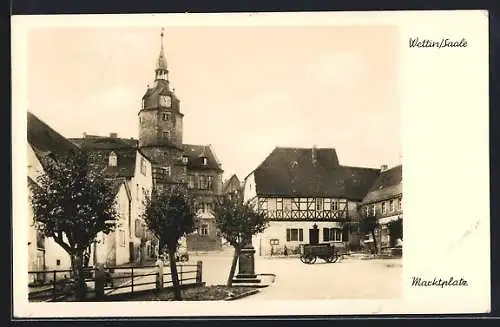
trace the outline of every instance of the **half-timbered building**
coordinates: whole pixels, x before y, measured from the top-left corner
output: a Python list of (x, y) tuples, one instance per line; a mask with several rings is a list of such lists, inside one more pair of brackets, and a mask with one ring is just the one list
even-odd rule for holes
[(263, 163), (244, 179), (244, 200), (253, 202), (257, 207), (269, 220), (269, 226), (263, 233), (254, 237), (253, 242), (258, 254), (267, 255), (283, 252), (286, 246), (287, 253), (296, 252), (300, 243), (318, 243), (333, 242), (354, 247), (359, 246), (360, 240), (359, 232), (352, 228), (347, 228), (347, 222), (359, 219), (358, 206), (378, 176), (379, 169), (346, 166), (340, 165), (335, 148), (292, 148), (276, 147)]

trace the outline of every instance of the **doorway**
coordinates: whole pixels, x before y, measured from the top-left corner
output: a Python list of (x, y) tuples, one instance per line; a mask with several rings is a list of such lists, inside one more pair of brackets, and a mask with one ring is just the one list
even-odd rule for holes
[(309, 243), (312, 244), (318, 244), (319, 242), (319, 230), (316, 224), (315, 224), (312, 229), (309, 229)]

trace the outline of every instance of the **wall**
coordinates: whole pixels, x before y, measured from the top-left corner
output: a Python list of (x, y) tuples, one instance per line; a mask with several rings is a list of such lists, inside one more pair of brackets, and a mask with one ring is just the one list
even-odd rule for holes
[[(222, 246), (221, 238), (218, 234), (215, 218), (211, 212), (212, 211), (204, 209), (206, 210), (198, 210), (197, 213), (198, 220), (197, 229), (201, 229), (202, 224), (207, 224), (209, 228), (209, 232), (208, 235), (201, 235), (197, 232), (187, 236), (187, 247), (189, 251), (207, 251), (220, 250)], [(214, 197), (222, 193), (222, 173), (214, 170), (189, 170), (188, 174), (194, 177), (194, 188), (191, 189), (195, 197), (195, 203), (208, 203), (213, 205)], [(198, 189), (198, 179), (200, 175), (212, 176), (212, 189), (206, 190)]]
[[(147, 194), (150, 194), (153, 187), (152, 172), (152, 164), (139, 150), (136, 157), (136, 164), (134, 176), (126, 182), (128, 183), (131, 194), (130, 215), (130, 228), (127, 227), (127, 242), (126, 247), (130, 258), (129, 242), (133, 242), (134, 252), (133, 257), (135, 262), (139, 263), (141, 259), (140, 252), (141, 254), (141, 239), (135, 232), (135, 228), (136, 220), (140, 220), (142, 223), (141, 215), (144, 209), (143, 201), (145, 197), (142, 191), (143, 187)], [(145, 159), (146, 167), (146, 174), (144, 175), (141, 171), (141, 159)]]
[[(129, 216), (128, 207), (129, 201), (126, 189), (124, 184), (122, 184), (117, 195), (117, 200), (116, 209), (120, 216), (114, 233), (115, 251), (115, 264), (120, 265), (129, 262), (129, 240), (128, 217)], [(111, 244), (111, 238), (110, 241)]]
[[(269, 225), (263, 233), (254, 236), (252, 242), (256, 251), (256, 255), (267, 256), (271, 254), (271, 247), (275, 250), (283, 250), (285, 244), (288, 250), (292, 250), (296, 248), (301, 244), (309, 244), (309, 229), (312, 229), (314, 224), (316, 224), (319, 230), (319, 242), (324, 244), (323, 235), (323, 228), (342, 228), (342, 224), (337, 222), (332, 222), (306, 221), (308, 222), (300, 221), (281, 221), (279, 222), (270, 222)], [(303, 241), (293, 241), (287, 242), (286, 240), (287, 228), (303, 228)], [(270, 246), (270, 239), (279, 239), (279, 245)]]
[(253, 199), (257, 196), (256, 191), (255, 182), (253, 173), (252, 173), (247, 177), (245, 179), (243, 188), (244, 192), (244, 201), (248, 201)]
[[(182, 147), (182, 115), (165, 109), (149, 109), (147, 110), (141, 110), (139, 114), (139, 146), (160, 146), (163, 144), (173, 143), (178, 147)], [(166, 142), (163, 138), (162, 131), (170, 131), (170, 140)], [(163, 118), (163, 113), (165, 113), (170, 111), (170, 120), (164, 121)]]

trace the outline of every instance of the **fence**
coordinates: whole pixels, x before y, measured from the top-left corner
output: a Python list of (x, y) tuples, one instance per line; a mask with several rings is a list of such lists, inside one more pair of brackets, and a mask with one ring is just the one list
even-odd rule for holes
[[(109, 297), (124, 295), (130, 295), (139, 292), (155, 290), (160, 290), (173, 284), (170, 272), (164, 272), (169, 266), (161, 262), (157, 265), (145, 266), (115, 267), (89, 267), (84, 270), (87, 289), (87, 300), (102, 299)], [(73, 283), (70, 270), (55, 270), (51, 271), (29, 271), (29, 275), (42, 276), (53, 276), (45, 280), (45, 283), (31, 284), (28, 297), (30, 301), (42, 301), (46, 302), (63, 301), (70, 301), (74, 299), (73, 287)], [(202, 282), (202, 262), (199, 261), (195, 264), (176, 264), (180, 286), (200, 285)], [(66, 275), (62, 278), (56, 278), (62, 274)]]

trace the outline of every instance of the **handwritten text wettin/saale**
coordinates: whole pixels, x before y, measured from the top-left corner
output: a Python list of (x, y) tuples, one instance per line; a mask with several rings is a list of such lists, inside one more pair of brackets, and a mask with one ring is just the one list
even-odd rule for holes
[(420, 277), (412, 277), (412, 282), (411, 286), (416, 287), (442, 287), (440, 288), (449, 287), (459, 287), (468, 286), (468, 283), (464, 278), (456, 279), (452, 277), (445, 279), (435, 277), (432, 279), (424, 279)]
[(448, 38), (443, 38), (439, 40), (423, 39), (417, 38), (409, 38), (409, 47), (412, 48), (464, 48), (468, 46), (467, 39), (463, 38), (459, 40), (455, 40)]

